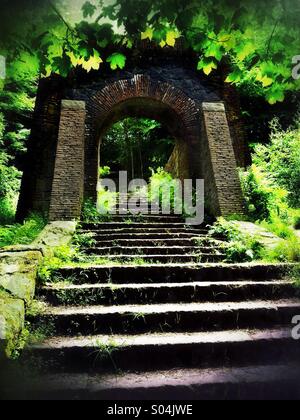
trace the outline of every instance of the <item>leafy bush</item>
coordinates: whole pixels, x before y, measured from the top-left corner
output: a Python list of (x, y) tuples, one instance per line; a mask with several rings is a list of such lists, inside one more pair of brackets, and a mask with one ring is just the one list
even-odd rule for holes
[(255, 153), (253, 157), (254, 162), (263, 172), (268, 174), (269, 176), (276, 184), (289, 192), (287, 199), (291, 207), (300, 207), (300, 198), (299, 194), (300, 188), (300, 119), (296, 123), (295, 127), (290, 128), (286, 131), (283, 131), (277, 119), (274, 119), (271, 123), (271, 127), (272, 131), (269, 145), (262, 145), (260, 144), (255, 147)]
[(99, 214), (99, 212), (95, 203), (92, 199), (88, 199), (84, 202), (83, 206), (81, 218), (84, 222), (98, 223), (101, 222), (109, 221), (112, 219), (112, 215), (108, 214)]
[(270, 176), (263, 172), (261, 168), (254, 164), (246, 171), (240, 173), (242, 187), (247, 207), (249, 217), (254, 221), (269, 220), (273, 215), (277, 215), (286, 218), (288, 211), (288, 207), (287, 200), (288, 192), (282, 188), (278, 187), (271, 178)]
[(261, 222), (261, 226), (283, 239), (287, 239), (291, 238), (295, 236), (294, 230), (292, 226), (292, 222), (287, 219), (283, 220), (279, 217), (274, 215), (268, 220), (270, 221), (265, 221)]
[(178, 206), (178, 202), (182, 206), (182, 200), (178, 201), (177, 198), (180, 197), (180, 190), (177, 182), (173, 178), (171, 174), (167, 172), (162, 168), (159, 168), (155, 171), (151, 168), (152, 174), (149, 181), (149, 193), (148, 195), (149, 201), (158, 203), (162, 206), (170, 207), (171, 210)]
[(13, 224), (13, 223), (15, 219), (15, 206), (11, 199), (7, 198), (9, 197), (3, 197), (5, 198), (0, 198), (0, 226), (3, 225)]
[(31, 243), (35, 239), (45, 226), (46, 223), (44, 218), (38, 214), (32, 214), (27, 218), (23, 224), (18, 224), (7, 226), (0, 227), (0, 247), (12, 245), (21, 244), (26, 245)]
[(273, 249), (269, 250), (265, 250), (263, 257), (265, 260), (273, 262), (296, 262), (294, 263), (300, 262), (300, 239), (295, 235), (286, 240), (283, 240), (280, 244)]
[(224, 251), (226, 254), (226, 261), (230, 263), (249, 262), (260, 259), (263, 247), (256, 238), (249, 235), (244, 234), (232, 221), (228, 221), (221, 217), (217, 221), (211, 228), (210, 226), (209, 234), (214, 237), (228, 242), (224, 247)]
[(104, 178), (110, 175), (111, 171), (110, 167), (106, 166), (102, 167), (100, 167), (99, 170), (99, 176), (100, 178)]

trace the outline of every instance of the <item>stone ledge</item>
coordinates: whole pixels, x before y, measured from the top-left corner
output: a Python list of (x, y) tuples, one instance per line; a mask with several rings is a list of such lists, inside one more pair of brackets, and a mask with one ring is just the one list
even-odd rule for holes
[(64, 110), (85, 111), (86, 107), (86, 105), (84, 101), (65, 100), (62, 100), (61, 105), (62, 110)]
[(223, 102), (203, 102), (202, 105), (202, 110), (205, 112), (225, 112), (225, 106)]
[(8, 251), (0, 253), (0, 286), (5, 290), (11, 293), (15, 298), (22, 299), (27, 305), (31, 302), (35, 293), (35, 286), (38, 268), (39, 264), (42, 259), (42, 253), (39, 251), (13, 251), (7, 252)]
[(69, 245), (76, 230), (77, 223), (74, 221), (56, 221), (48, 224), (41, 233), (36, 240), (32, 244), (33, 247), (42, 248), (52, 248)]

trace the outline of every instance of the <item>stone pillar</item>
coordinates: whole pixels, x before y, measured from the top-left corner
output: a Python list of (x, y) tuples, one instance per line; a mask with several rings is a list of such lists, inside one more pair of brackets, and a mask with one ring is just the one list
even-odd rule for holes
[(85, 102), (81, 101), (76, 101), (62, 100), (61, 113), (55, 163), (54, 176), (52, 186), (51, 198), (49, 216), (49, 221), (70, 220), (75, 219), (80, 216), (83, 197), (84, 168), (85, 119), (86, 117)]
[(242, 214), (244, 211), (244, 203), (234, 150), (224, 104), (221, 102), (216, 103), (202, 103), (203, 120), (202, 135), (202, 141), (206, 154), (205, 158), (207, 167), (203, 170), (207, 197), (207, 203), (210, 211), (215, 215), (221, 215), (225, 216), (235, 214)]

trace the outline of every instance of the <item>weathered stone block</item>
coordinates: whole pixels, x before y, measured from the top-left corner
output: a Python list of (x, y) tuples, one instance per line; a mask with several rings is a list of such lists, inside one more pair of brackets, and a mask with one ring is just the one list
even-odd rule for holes
[(76, 222), (72, 221), (58, 221), (56, 222), (52, 222), (47, 225), (40, 234), (38, 238), (34, 241), (34, 245), (38, 247), (48, 247), (52, 248), (69, 245), (71, 242), (76, 229)]
[(38, 266), (42, 258), (41, 252), (37, 251), (15, 252), (4, 252), (0, 253), (0, 286), (4, 289), (9, 292), (15, 297), (23, 300), (28, 304), (33, 299), (35, 291), (35, 286)]
[(24, 327), (25, 311), (25, 307), (24, 302), (20, 299), (15, 299), (7, 293), (0, 291), (0, 358), (10, 357), (19, 337), (21, 332)]

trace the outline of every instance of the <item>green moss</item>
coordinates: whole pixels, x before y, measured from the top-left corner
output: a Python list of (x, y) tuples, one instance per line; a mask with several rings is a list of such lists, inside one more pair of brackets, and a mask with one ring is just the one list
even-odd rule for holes
[(5, 291), (0, 290), (0, 354), (1, 356), (12, 357), (15, 348), (18, 342), (21, 333), (24, 327), (25, 311), (25, 306), (23, 301), (19, 299), (15, 299)]
[(37, 214), (33, 214), (27, 218), (23, 224), (17, 224), (6, 226), (0, 226), (0, 248), (2, 247), (14, 245), (18, 244), (21, 245), (27, 245), (32, 243), (33, 241), (39, 234), (46, 225), (45, 219), (41, 216)]

